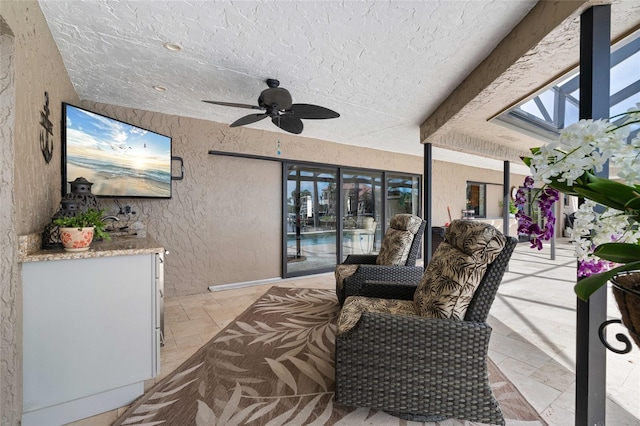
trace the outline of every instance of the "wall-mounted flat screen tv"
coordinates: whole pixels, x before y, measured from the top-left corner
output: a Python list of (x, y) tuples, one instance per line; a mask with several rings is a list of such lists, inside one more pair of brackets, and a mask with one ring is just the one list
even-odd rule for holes
[(62, 149), (62, 191), (63, 195), (70, 191), (68, 183), (79, 177), (83, 177), (94, 184), (91, 189), (93, 194), (100, 197), (147, 198), (171, 198), (171, 138), (148, 130), (65, 103), (63, 103)]

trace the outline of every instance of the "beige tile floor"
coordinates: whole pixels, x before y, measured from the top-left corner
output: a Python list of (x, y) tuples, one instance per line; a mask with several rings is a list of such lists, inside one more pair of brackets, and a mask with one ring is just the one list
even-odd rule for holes
[[(570, 245), (565, 241), (559, 241), (555, 260), (550, 260), (549, 246), (542, 251), (529, 250), (528, 244), (520, 244), (515, 252), (491, 311), (490, 320), (493, 330), (490, 346), (490, 356), (549, 424), (561, 426), (574, 424), (575, 402), (575, 297), (572, 289), (575, 278), (575, 262)], [(171, 372), (251, 304), (272, 285), (289, 287), (334, 288), (332, 273), (313, 276), (267, 283), (253, 286), (189, 296), (169, 298), (165, 301), (166, 344), (161, 351), (162, 373), (156, 382)], [(607, 424), (618, 426), (640, 426), (640, 350), (635, 348), (627, 355), (607, 354)], [(72, 426), (110, 426), (126, 407), (73, 423)], [(609, 307), (609, 317), (619, 317), (612, 302)], [(154, 384), (150, 380), (147, 387)]]

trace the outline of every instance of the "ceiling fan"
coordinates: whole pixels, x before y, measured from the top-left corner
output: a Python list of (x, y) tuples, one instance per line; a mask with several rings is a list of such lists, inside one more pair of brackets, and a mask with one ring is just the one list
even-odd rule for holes
[(260, 110), (266, 111), (264, 113), (247, 115), (233, 122), (229, 127), (236, 127), (253, 123), (269, 117), (276, 126), (288, 132), (296, 134), (300, 134), (304, 128), (301, 119), (325, 119), (336, 118), (340, 116), (337, 112), (320, 106), (308, 104), (293, 104), (291, 94), (285, 89), (279, 87), (279, 81), (274, 79), (268, 79), (266, 82), (269, 88), (262, 91), (258, 99), (258, 106), (245, 104), (203, 100), (203, 102), (219, 105)]

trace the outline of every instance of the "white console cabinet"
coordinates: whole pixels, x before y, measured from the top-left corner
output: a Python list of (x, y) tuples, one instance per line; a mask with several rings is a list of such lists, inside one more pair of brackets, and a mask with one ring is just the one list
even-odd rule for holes
[(163, 251), (151, 253), (23, 262), (23, 407), (22, 426), (63, 424), (127, 405), (144, 392), (144, 381), (158, 375), (161, 336), (163, 269)]

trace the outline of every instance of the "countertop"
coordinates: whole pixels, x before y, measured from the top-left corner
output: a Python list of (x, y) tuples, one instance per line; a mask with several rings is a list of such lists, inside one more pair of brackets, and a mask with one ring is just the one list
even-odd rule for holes
[(19, 254), (19, 261), (25, 263), (25, 262), (48, 261), (72, 259), (94, 258), (141, 254), (163, 253), (165, 248), (148, 235), (143, 238), (128, 235), (112, 236), (111, 241), (93, 241), (90, 246), (89, 250), (80, 252), (69, 252), (62, 249), (44, 250), (40, 249), (32, 251), (28, 251)]

